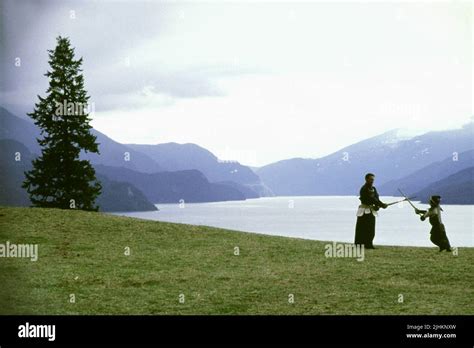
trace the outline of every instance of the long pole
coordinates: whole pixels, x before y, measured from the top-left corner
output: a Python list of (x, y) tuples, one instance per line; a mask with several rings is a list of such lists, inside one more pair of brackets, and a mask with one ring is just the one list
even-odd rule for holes
[(397, 190), (402, 194), (411, 206), (416, 210), (418, 210), (406, 195), (399, 189)]
[[(389, 206), (399, 203), (404, 202), (402, 201), (406, 201), (408, 200), (406, 197), (405, 199), (389, 203), (387, 203), (387, 206)], [(413, 198), (415, 197), (410, 197)]]

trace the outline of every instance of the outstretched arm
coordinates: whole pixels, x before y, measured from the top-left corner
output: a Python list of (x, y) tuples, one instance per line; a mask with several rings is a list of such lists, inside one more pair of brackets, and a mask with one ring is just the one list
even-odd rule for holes
[(379, 207), (382, 207), (384, 209), (388, 207), (388, 205), (380, 200), (379, 197), (377, 190), (376, 190), (374, 186), (375, 196), (374, 194), (374, 199), (375, 203), (374, 204)]
[(387, 206), (386, 204), (380, 201), (378, 194), (375, 188), (374, 187), (374, 192), (370, 192), (365, 186), (361, 188), (360, 193), (360, 197), (361, 201), (363, 204), (372, 205), (379, 207), (386, 208)]
[(423, 221), (427, 218), (428, 218), (437, 214), (435, 211), (431, 210), (423, 210), (417, 209), (416, 208), (415, 213), (420, 215), (420, 220)]

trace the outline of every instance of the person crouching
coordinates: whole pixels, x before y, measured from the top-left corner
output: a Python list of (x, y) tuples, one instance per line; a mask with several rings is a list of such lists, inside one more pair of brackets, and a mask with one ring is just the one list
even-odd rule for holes
[(441, 218), (441, 212), (443, 211), (440, 206), (441, 196), (431, 196), (429, 201), (430, 205), (430, 209), (426, 210), (415, 209), (415, 213), (421, 216), (420, 217), (421, 221), (425, 221), (427, 217), (432, 227), (430, 233), (431, 234), (430, 239), (432, 243), (436, 245), (440, 248), (440, 252), (444, 250), (450, 252), (451, 248), (450, 243), (446, 234), (446, 230)]

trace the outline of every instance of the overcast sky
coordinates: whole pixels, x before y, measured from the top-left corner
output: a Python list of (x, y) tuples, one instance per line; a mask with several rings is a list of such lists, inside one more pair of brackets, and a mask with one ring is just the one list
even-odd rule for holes
[[(331, 153), (344, 146), (394, 128), (425, 130), (456, 128), (470, 121), (472, 114), (472, 3), (468, 1), (431, 2), (315, 2), (311, 3), (234, 1), (229, 3), (166, 1), (53, 1), (1, 0), (0, 103), (18, 115), (32, 111), (37, 95), (44, 95), (46, 89), (47, 49), (53, 49), (57, 35), (69, 36), (78, 56), (83, 56), (86, 86), (95, 108), (93, 126), (113, 139), (125, 143), (191, 142), (205, 147), (222, 159), (238, 160), (249, 165), (261, 165), (292, 157), (317, 157)], [(15, 58), (21, 58), (21, 66), (15, 66)]]

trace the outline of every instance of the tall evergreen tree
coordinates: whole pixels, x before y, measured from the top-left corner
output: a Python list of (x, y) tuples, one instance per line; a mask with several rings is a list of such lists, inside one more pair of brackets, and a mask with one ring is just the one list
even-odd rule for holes
[(81, 151), (99, 153), (95, 135), (91, 134), (90, 118), (88, 112), (88, 102), (89, 98), (84, 88), (84, 79), (81, 72), (82, 58), (75, 60), (74, 51), (68, 38), (64, 38), (60, 36), (57, 40), (57, 47), (53, 50), (49, 50), (49, 64), (52, 69), (45, 74), (49, 79), (49, 87), (46, 92), (47, 96), (43, 98), (38, 95), (39, 101), (30, 115), (41, 130), (41, 138), (37, 140), (42, 149), (41, 156), (33, 161), (33, 169), (25, 174), (26, 178), (23, 184), (27, 191), (34, 206), (41, 207), (49, 207), (66, 209), (75, 208), (85, 210), (99, 210), (95, 205), (95, 198), (100, 194), (101, 186), (95, 176), (95, 170), (88, 161), (79, 159)]

